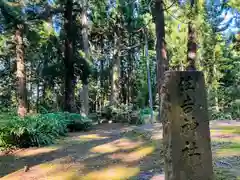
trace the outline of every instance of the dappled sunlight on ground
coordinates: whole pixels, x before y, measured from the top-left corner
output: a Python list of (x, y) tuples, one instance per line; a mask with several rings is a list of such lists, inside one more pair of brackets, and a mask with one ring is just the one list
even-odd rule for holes
[[(143, 180), (164, 180), (163, 169), (163, 147), (162, 143), (161, 130), (152, 128), (146, 132), (140, 128), (140, 131), (128, 131), (122, 133), (124, 126), (114, 124), (108, 125), (102, 126), (88, 132), (70, 133), (68, 137), (61, 139), (57, 145), (41, 148), (31, 148), (14, 151), (13, 153), (0, 155), (0, 177), (4, 175), (3, 180), (80, 180), (137, 180), (149, 176)], [(235, 177), (239, 176), (240, 168), (240, 139), (239, 126), (221, 125), (217, 125), (211, 129), (212, 150), (214, 162), (216, 167), (229, 173)], [(29, 171), (24, 172), (24, 167), (27, 163), (30, 167)]]
[(38, 180), (80, 180), (83, 178), (79, 176), (77, 172), (77, 170), (68, 170), (64, 172), (56, 172), (46, 177), (41, 178)]
[(79, 140), (84, 141), (98, 140), (110, 138), (106, 136), (101, 136), (98, 134), (90, 134), (86, 135), (81, 135), (76, 138), (79, 138)]
[(28, 172), (24, 172), (24, 168), (1, 178), (3, 180), (11, 180), (15, 179), (17, 180), (29, 179), (45, 177), (48, 173), (57, 172), (61, 169), (61, 165), (53, 164), (42, 164), (40, 165), (39, 165), (31, 167), (30, 168)]
[(110, 138), (110, 137), (96, 133), (86, 134), (80, 133), (80, 135), (76, 133), (71, 133), (70, 136), (58, 141), (58, 144), (67, 144), (71, 143), (76, 144), (86, 143), (88, 142), (99, 141), (104, 140)]
[(143, 142), (139, 140), (140, 141), (133, 141), (129, 139), (125, 138), (120, 138), (122, 139), (119, 139), (115, 141), (112, 142), (113, 144), (122, 150), (124, 150), (136, 148), (143, 144)]
[(30, 148), (22, 150), (17, 151), (13, 154), (18, 157), (23, 157), (32, 156), (40, 154), (52, 152), (57, 150), (61, 147), (59, 146), (49, 146), (51, 147), (35, 148)]
[(107, 144), (100, 145), (95, 147), (90, 150), (91, 152), (100, 153), (104, 153), (102, 154), (106, 153), (110, 153), (115, 152), (120, 149), (114, 145), (110, 143), (105, 143)]
[(123, 165), (117, 165), (119, 166), (112, 167), (108, 167), (98, 171), (91, 172), (81, 179), (84, 180), (124, 180), (137, 175), (140, 171), (140, 169), (136, 167), (127, 167)]
[(59, 179), (68, 180), (72, 180), (75, 178), (73, 177), (78, 177), (76, 172), (82, 171), (80, 170), (84, 169), (84, 165), (79, 163), (73, 163), (73, 159), (71, 157), (68, 156), (57, 159), (53, 161), (44, 163), (30, 167), (28, 171), (24, 173), (24, 168), (8, 175), (0, 179), (3, 180), (20, 180), (37, 179), (48, 180), (52, 179), (61, 180)]
[(140, 148), (129, 153), (117, 153), (110, 155), (109, 154), (109, 158), (114, 159), (118, 159), (124, 162), (129, 162), (138, 161), (149, 155), (154, 152), (154, 149), (156, 149), (152, 146), (148, 146), (146, 147)]
[(103, 153), (111, 153), (115, 152), (119, 150), (126, 150), (136, 148), (140, 146), (144, 142), (138, 141), (132, 142), (134, 141), (125, 138), (121, 138), (121, 139), (116, 140), (112, 142), (101, 145), (94, 147), (91, 149), (89, 150), (92, 152), (105, 154)]
[[(41, 176), (38, 176), (39, 179), (46, 180), (69, 180), (80, 179), (78, 173), (85, 168), (83, 164), (70, 162), (68, 163), (64, 162), (66, 163), (54, 164), (48, 164), (40, 165), (38, 169), (42, 170), (40, 171), (45, 171), (45, 174)], [(35, 177), (37, 177), (36, 174)]]

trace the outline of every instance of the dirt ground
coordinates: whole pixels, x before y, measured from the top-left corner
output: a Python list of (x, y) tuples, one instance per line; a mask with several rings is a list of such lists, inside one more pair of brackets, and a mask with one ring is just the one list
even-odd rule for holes
[[(120, 124), (103, 124), (96, 127), (92, 130), (88, 132), (74, 133), (70, 133), (69, 136), (60, 140), (54, 145), (46, 147), (38, 148), (20, 149), (7, 154), (0, 154), (0, 179), (5, 180), (97, 180), (164, 180), (161, 138), (161, 128), (158, 124), (153, 127), (143, 126), (137, 130), (135, 126), (128, 126)], [(214, 168), (218, 178), (216, 179), (240, 179), (240, 122), (213, 122), (211, 130), (212, 140), (212, 148), (214, 160)]]

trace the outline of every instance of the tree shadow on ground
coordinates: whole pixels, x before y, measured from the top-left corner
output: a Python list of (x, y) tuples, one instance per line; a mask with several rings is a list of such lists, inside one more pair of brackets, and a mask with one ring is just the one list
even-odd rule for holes
[[(75, 155), (84, 156), (87, 152), (88, 154), (88, 149), (92, 148), (94, 146), (98, 145), (112, 141), (112, 138), (106, 138), (108, 139), (93, 140), (89, 143), (85, 143), (79, 142), (79, 143), (75, 140), (74, 139), (71, 143), (70, 141), (66, 144), (61, 144), (57, 146), (53, 146), (42, 148), (32, 148), (24, 150), (21, 151), (14, 154), (5, 155), (1, 155), (0, 158), (0, 177), (24, 168), (24, 166), (28, 165), (30, 167), (34, 166), (39, 164), (48, 162), (71, 155), (73, 156)], [(45, 150), (43, 153), (41, 149)], [(82, 147), (84, 143), (84, 148), (82, 148)], [(36, 153), (33, 151), (37, 151)]]
[[(0, 176), (4, 176), (2, 180), (17, 179), (56, 179), (75, 180), (79, 179), (84, 180), (101, 180), (105, 179), (118, 180), (122, 179), (137, 180), (159, 180), (164, 179), (163, 170), (163, 166), (162, 143), (160, 139), (150, 139), (149, 132), (144, 132), (139, 133), (132, 131), (129, 127), (112, 124), (113, 125), (105, 125), (89, 132), (79, 133), (71, 133), (65, 138), (55, 145), (43, 148), (28, 149), (12, 154), (0, 156)], [(214, 166), (217, 179), (228, 179), (233, 180), (239, 178), (240, 169), (239, 158), (240, 136), (233, 133), (223, 137), (216, 130), (212, 135), (212, 146), (215, 166)], [(23, 168), (27, 163), (30, 167), (30, 170), (24, 174)], [(234, 132), (228, 128), (228, 130), (222, 131), (226, 135), (225, 131)]]
[[(74, 179), (82, 179), (86, 176), (87, 179), (98, 178), (107, 175), (113, 179), (118, 179), (122, 177), (130, 178), (136, 176), (143, 171), (157, 169), (161, 171), (159, 164), (163, 162), (157, 162), (156, 159), (161, 159), (160, 155), (156, 150), (154, 145), (145, 141), (141, 141), (140, 139), (131, 139), (128, 137), (123, 137), (121, 133), (125, 131), (122, 129), (127, 127), (120, 127), (115, 125), (111, 126), (108, 125), (103, 128), (84, 133), (71, 133), (70, 136), (53, 146), (42, 148), (32, 148), (24, 150), (7, 155), (0, 155), (0, 177), (4, 177), (1, 179), (30, 179), (34, 178), (37, 179), (44, 178), (46, 179), (53, 178), (57, 179), (58, 177), (71, 180)], [(24, 172), (23, 169), (26, 164), (31, 168), (28, 172)]]

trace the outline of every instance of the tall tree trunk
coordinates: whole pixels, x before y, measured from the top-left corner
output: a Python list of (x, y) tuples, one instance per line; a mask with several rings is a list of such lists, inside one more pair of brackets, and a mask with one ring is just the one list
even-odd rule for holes
[(27, 70), (29, 73), (27, 81), (28, 83), (29, 89), (27, 89), (28, 95), (28, 100), (29, 98), (28, 103), (28, 109), (27, 111), (31, 113), (32, 110), (33, 112), (33, 107), (31, 107), (31, 103), (33, 100), (33, 86), (34, 88), (33, 79), (33, 71), (32, 73), (33, 69), (33, 65), (30, 61), (30, 67), (29, 71)]
[[(87, 11), (86, 6), (87, 8), (87, 4), (85, 1), (83, 5), (84, 6), (81, 14), (81, 18), (82, 32), (82, 38), (83, 48), (85, 55), (85, 57), (84, 57), (87, 62), (90, 60), (90, 53), (88, 41), (88, 26)], [(84, 115), (88, 115), (89, 109), (89, 100), (88, 85), (88, 81), (87, 79), (83, 81), (82, 94), (82, 99), (81, 112)]]
[(197, 48), (196, 39), (196, 35), (195, 28), (193, 26), (192, 22), (189, 22), (188, 25), (188, 35), (187, 52), (187, 70), (196, 70), (196, 64), (195, 66), (196, 60)]
[(148, 50), (148, 42), (147, 31), (145, 31), (145, 53), (147, 68), (147, 76), (148, 84), (149, 100), (149, 105), (151, 110), (151, 114), (150, 123), (153, 124), (153, 107), (152, 92), (151, 78), (150, 71), (149, 63)]
[(119, 82), (120, 74), (120, 67), (121, 63), (119, 51), (120, 51), (119, 48), (120, 43), (119, 41), (119, 37), (116, 32), (114, 39), (115, 43), (114, 44), (114, 50), (115, 52), (113, 57), (113, 61), (111, 75), (111, 90), (110, 101), (110, 105), (112, 105), (117, 104), (119, 100), (120, 88)]
[(15, 33), (16, 51), (17, 73), (16, 71), (17, 83), (17, 88), (18, 106), (18, 115), (22, 117), (23, 117), (26, 115), (27, 111), (27, 98), (26, 79), (25, 65), (24, 58), (24, 51), (23, 36), (23, 32), (24, 28), (23, 25), (17, 25), (17, 27)]
[[(218, 112), (220, 111), (219, 104), (218, 93), (218, 89), (215, 83), (218, 82), (217, 75), (216, 77), (217, 72), (216, 61), (216, 57), (215, 48), (216, 44), (214, 44), (213, 49), (214, 50), (213, 53), (212, 65), (211, 65), (209, 70), (210, 72), (209, 79), (209, 83), (211, 87), (212, 85), (212, 89), (214, 96), (214, 100), (213, 100), (215, 111)], [(208, 89), (210, 89), (209, 87)]]
[[(156, 28), (156, 33), (157, 41), (156, 45), (157, 63), (157, 89), (159, 97), (159, 103), (160, 105), (161, 88), (162, 82), (163, 84), (164, 73), (167, 69), (168, 71), (169, 63), (167, 57), (167, 52), (165, 38), (165, 26), (164, 13), (163, 0), (156, 0), (153, 13), (154, 13), (153, 16), (155, 20)], [(159, 121), (160, 119), (160, 108), (159, 110)]]
[(74, 79), (75, 81), (74, 74), (74, 70), (73, 51), (73, 19), (72, 15), (73, 7), (73, 1), (71, 0), (66, 0), (64, 17), (65, 19), (64, 27), (65, 31), (65, 50), (64, 55), (65, 75), (65, 93), (64, 110), (70, 112), (76, 111), (75, 110), (75, 103), (74, 90), (75, 84)]
[(37, 80), (37, 88), (36, 92), (37, 90), (36, 94), (37, 92), (36, 103), (36, 111), (38, 114), (39, 110), (39, 86), (40, 82), (38, 77)]
[(114, 63), (112, 68), (111, 81), (111, 92), (110, 105), (112, 105), (117, 104), (117, 103), (119, 99), (119, 87), (120, 89), (119, 85), (120, 69), (120, 57), (117, 52), (117, 54), (118, 55), (114, 56), (114, 61), (113, 59)]
[(87, 116), (89, 111), (89, 104), (88, 97), (89, 99), (88, 88), (88, 84), (84, 83), (86, 84), (83, 84), (83, 85), (80, 92), (81, 106), (81, 114), (85, 116)]
[[(196, 60), (197, 50), (196, 35), (196, 31), (192, 22), (192, 17), (190, 17), (190, 22), (188, 24), (188, 35), (187, 52), (187, 70), (196, 70)], [(193, 9), (195, 4), (195, 0), (190, 0), (191, 10), (191, 14), (193, 14)]]
[(99, 110), (103, 110), (102, 109), (104, 105), (105, 94), (104, 91), (104, 62), (102, 59), (100, 62), (100, 84), (101, 90), (100, 99), (99, 106), (100, 106)]
[[(133, 59), (131, 58), (133, 58), (132, 53), (133, 51), (130, 49), (128, 52), (127, 70), (127, 102), (126, 102), (127, 104), (131, 103), (131, 95), (132, 95), (131, 91), (132, 87), (131, 89), (132, 76), (131, 78), (132, 74), (132, 69), (133, 71), (132, 63)], [(132, 42), (132, 39), (130, 31), (128, 32), (130, 33), (128, 39), (129, 47)]]

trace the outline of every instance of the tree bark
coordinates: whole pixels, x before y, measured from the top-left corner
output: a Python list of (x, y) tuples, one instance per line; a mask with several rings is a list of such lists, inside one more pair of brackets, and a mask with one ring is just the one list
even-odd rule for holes
[(196, 60), (197, 48), (196, 39), (196, 35), (195, 28), (194, 28), (192, 23), (191, 20), (188, 24), (188, 36), (187, 53), (187, 70), (196, 70), (196, 64), (195, 66)]
[[(127, 69), (127, 80), (126, 82), (127, 86), (126, 90), (127, 88), (127, 92), (126, 95), (127, 93), (126, 104), (132, 103), (131, 102), (131, 94), (132, 96), (131, 89), (132, 89), (131, 86), (132, 76), (131, 78), (132, 74), (132, 68), (133, 70), (132, 64), (133, 58), (132, 60), (133, 56), (132, 55), (133, 51), (131, 50), (129, 50), (128, 53)], [(128, 39), (129, 46), (132, 42), (132, 33), (130, 33)]]
[[(90, 60), (90, 54), (88, 40), (88, 28), (87, 11), (86, 7), (87, 5), (85, 1), (84, 6), (81, 15), (82, 34), (82, 38), (83, 48), (85, 55), (85, 57), (84, 57), (87, 62)], [(89, 109), (89, 98), (88, 87), (88, 83), (87, 79), (83, 81), (82, 93), (83, 97), (82, 98), (81, 113), (85, 115), (88, 115)]]
[[(153, 16), (155, 21), (156, 29), (156, 33), (157, 41), (156, 45), (157, 63), (157, 89), (159, 97), (161, 96), (161, 88), (164, 78), (164, 72), (168, 70), (169, 64), (167, 57), (167, 52), (165, 38), (165, 26), (164, 13), (163, 0), (156, 0), (153, 12), (154, 13)], [(160, 97), (159, 99), (159, 105), (160, 103)], [(159, 121), (160, 119), (160, 114), (159, 115)], [(160, 113), (160, 109), (159, 108), (159, 113)]]
[(37, 88), (36, 92), (37, 90), (36, 104), (36, 111), (38, 114), (39, 110), (39, 84), (40, 82), (38, 77), (37, 84)]
[(115, 45), (114, 49), (115, 53), (114, 53), (112, 69), (111, 76), (111, 90), (110, 101), (110, 105), (113, 105), (118, 103), (120, 91), (119, 89), (120, 89), (119, 81), (120, 75), (120, 67), (121, 63), (119, 51), (119, 44), (120, 44), (118, 35), (116, 33), (115, 35), (114, 42), (115, 40), (114, 47)]
[(23, 25), (17, 25), (17, 28), (15, 32), (16, 51), (17, 73), (16, 71), (17, 83), (17, 88), (18, 106), (18, 115), (22, 117), (23, 117), (26, 115), (27, 111), (27, 98), (26, 79), (25, 65), (24, 58), (24, 51), (23, 36), (23, 32), (24, 28)]
[(64, 15), (65, 21), (64, 25), (65, 33), (65, 48), (64, 55), (65, 75), (65, 90), (64, 109), (66, 111), (71, 112), (75, 111), (75, 103), (74, 90), (75, 84), (74, 79), (75, 81), (74, 74), (74, 70), (73, 51), (73, 35), (72, 37), (73, 31), (73, 19), (72, 15), (73, 7), (73, 1), (71, 0), (67, 0), (65, 6), (65, 10)]
[(115, 61), (113, 65), (111, 77), (111, 95), (110, 104), (112, 105), (117, 104), (119, 96), (119, 85), (120, 69), (120, 59), (119, 55), (117, 55), (114, 57), (114, 61)]
[(81, 97), (81, 114), (85, 116), (87, 116), (89, 111), (89, 96), (88, 91), (89, 93), (88, 88), (88, 84), (83, 84), (83, 88), (82, 86), (80, 97)]
[[(188, 24), (188, 35), (187, 52), (187, 70), (192, 71), (196, 70), (196, 58), (197, 52), (196, 35), (196, 31), (194, 26), (192, 22), (192, 17), (190, 17), (190, 20)], [(190, 7), (191, 15), (194, 16), (194, 11), (195, 3), (196, 3), (195, 0), (190, 0)], [(195, 10), (197, 10), (196, 8)]]
[(149, 101), (149, 105), (151, 110), (151, 114), (150, 123), (153, 124), (153, 105), (152, 92), (151, 77), (149, 64), (148, 49), (148, 40), (147, 33), (145, 30), (145, 53), (147, 68), (147, 75), (148, 85)]
[(100, 82), (101, 92), (99, 106), (100, 106), (99, 109), (100, 111), (104, 105), (105, 94), (104, 91), (104, 62), (105, 61), (101, 60), (100, 65), (100, 73), (101, 71), (100, 78)]

